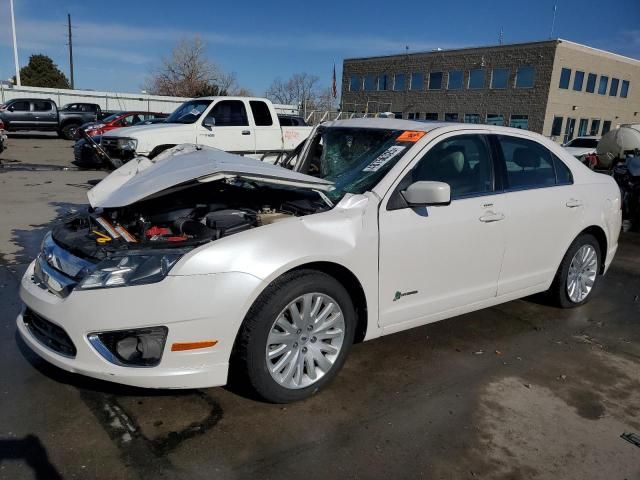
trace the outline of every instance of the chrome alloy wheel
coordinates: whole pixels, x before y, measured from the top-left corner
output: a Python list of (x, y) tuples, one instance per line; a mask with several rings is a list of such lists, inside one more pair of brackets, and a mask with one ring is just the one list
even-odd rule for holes
[(273, 379), (280, 385), (289, 389), (298, 389), (307, 387), (315, 383), (329, 371), (337, 359), (342, 347), (345, 335), (345, 322), (343, 313), (337, 302), (327, 295), (319, 293), (307, 293), (295, 299), (280, 312), (270, 329), (265, 350), (267, 367)]
[(576, 252), (569, 267), (566, 286), (569, 299), (575, 303), (580, 303), (589, 295), (594, 285), (598, 267), (598, 260), (595, 248), (591, 245), (585, 244)]

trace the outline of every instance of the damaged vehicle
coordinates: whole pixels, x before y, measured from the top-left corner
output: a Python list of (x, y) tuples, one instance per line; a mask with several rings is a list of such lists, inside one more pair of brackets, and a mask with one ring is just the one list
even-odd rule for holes
[(133, 158), (88, 192), (90, 209), (61, 223), (45, 236), (41, 252), (22, 278), (20, 294), (25, 306), (16, 321), (21, 337), (41, 357), (65, 370), (124, 384), (151, 388), (201, 388), (242, 381), (268, 402), (289, 402), (306, 398), (324, 387), (340, 371), (352, 344), (544, 291), (562, 308), (585, 304), (616, 253), (621, 221), (620, 191), (612, 178), (591, 171), (558, 145), (535, 133), (506, 127), (383, 119), (334, 121), (317, 127), (290, 169), (200, 146), (179, 145), (153, 158)]

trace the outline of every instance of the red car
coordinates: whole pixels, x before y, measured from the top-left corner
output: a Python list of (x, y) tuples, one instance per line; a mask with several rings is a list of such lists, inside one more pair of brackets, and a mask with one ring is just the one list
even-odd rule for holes
[(101, 135), (106, 132), (114, 129), (128, 127), (146, 122), (155, 122), (169, 116), (163, 113), (146, 112), (138, 111), (126, 111), (112, 114), (101, 121), (87, 124), (80, 127), (90, 136), (94, 136)]

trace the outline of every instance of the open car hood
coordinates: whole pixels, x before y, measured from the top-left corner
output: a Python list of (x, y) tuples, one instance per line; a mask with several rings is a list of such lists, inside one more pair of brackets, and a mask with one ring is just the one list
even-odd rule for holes
[(166, 151), (151, 160), (145, 157), (134, 158), (110, 174), (88, 192), (87, 196), (92, 207), (113, 208), (123, 207), (147, 199), (159, 196), (195, 184), (236, 177), (267, 183), (324, 191), (332, 189), (332, 183), (327, 181), (257, 160), (225, 152), (214, 148), (183, 144)]

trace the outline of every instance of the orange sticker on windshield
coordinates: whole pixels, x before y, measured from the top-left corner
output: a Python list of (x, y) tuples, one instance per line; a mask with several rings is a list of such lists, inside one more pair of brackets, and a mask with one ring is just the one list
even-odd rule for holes
[(414, 143), (421, 139), (428, 132), (420, 131), (405, 131), (398, 137), (397, 137), (396, 141), (401, 142), (410, 142)]

